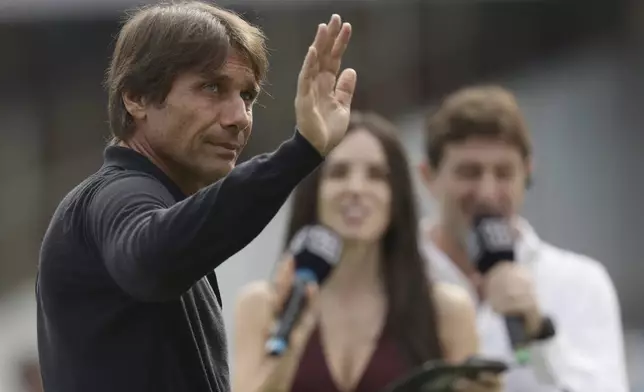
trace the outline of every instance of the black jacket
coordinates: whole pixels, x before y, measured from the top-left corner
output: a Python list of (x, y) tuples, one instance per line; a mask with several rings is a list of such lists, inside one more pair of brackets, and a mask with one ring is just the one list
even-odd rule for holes
[(226, 392), (230, 391), (225, 332), (221, 312), (221, 300), (214, 269), (253, 240), (276, 214), (296, 185), (322, 162), (322, 156), (297, 132), (273, 153), (261, 155), (238, 166), (225, 178), (187, 198), (165, 174), (145, 157), (128, 148), (113, 146), (106, 148), (104, 165), (67, 195), (55, 211), (42, 245), (37, 284), (39, 353), (45, 392)]

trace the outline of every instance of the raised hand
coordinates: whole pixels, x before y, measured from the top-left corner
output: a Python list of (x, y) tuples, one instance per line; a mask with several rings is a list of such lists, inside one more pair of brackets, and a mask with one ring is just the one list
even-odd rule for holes
[(352, 69), (346, 69), (338, 76), (343, 55), (348, 45), (351, 34), (351, 25), (347, 23), (342, 23), (339, 15), (334, 14), (328, 25), (320, 23), (313, 43), (309, 48), (299, 75), (297, 94), (295, 100), (295, 107), (297, 126), (301, 134), (324, 156), (330, 152), (344, 137), (349, 123), (351, 103), (355, 89), (357, 77), (356, 72)]

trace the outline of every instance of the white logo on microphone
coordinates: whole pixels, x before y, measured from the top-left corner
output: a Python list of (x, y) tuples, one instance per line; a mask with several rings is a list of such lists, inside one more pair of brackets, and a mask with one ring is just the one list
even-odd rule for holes
[(311, 252), (316, 254), (328, 262), (334, 264), (338, 262), (340, 258), (342, 249), (342, 242), (339, 237), (327, 229), (321, 226), (314, 226), (309, 229), (308, 243), (308, 247)]
[(340, 259), (342, 248), (342, 241), (336, 234), (322, 226), (309, 226), (302, 229), (296, 234), (291, 243), (290, 250), (293, 254), (297, 253), (304, 248), (322, 258), (327, 262), (333, 264), (337, 263)]
[(481, 222), (479, 226), (479, 231), (482, 240), (486, 246), (487, 249), (493, 251), (502, 251), (512, 249), (513, 245), (513, 238), (510, 227), (505, 221), (497, 219), (486, 219)]

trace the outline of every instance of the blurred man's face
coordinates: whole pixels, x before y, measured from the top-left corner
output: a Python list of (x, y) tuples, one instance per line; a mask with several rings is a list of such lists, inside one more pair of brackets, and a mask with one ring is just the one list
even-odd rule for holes
[(439, 204), (441, 223), (450, 233), (462, 239), (471, 225), (475, 215), (482, 213), (500, 214), (510, 218), (517, 214), (523, 203), (527, 177), (530, 171), (530, 163), (523, 158), (518, 148), (503, 141), (485, 138), (472, 137), (462, 142), (446, 145), (442, 159), (437, 168), (424, 167), (423, 174), (430, 191)]

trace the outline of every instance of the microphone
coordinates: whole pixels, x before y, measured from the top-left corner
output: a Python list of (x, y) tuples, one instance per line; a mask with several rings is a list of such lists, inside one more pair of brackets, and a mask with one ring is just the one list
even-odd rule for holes
[(290, 335), (294, 326), (306, 304), (306, 290), (309, 283), (314, 282), (319, 285), (323, 283), (330, 273), (334, 265), (339, 261), (342, 250), (342, 242), (339, 236), (325, 227), (318, 225), (304, 227), (296, 234), (291, 242), (289, 249), (295, 260), (295, 278), (286, 304), (271, 335), (264, 346), (270, 356), (281, 356), (288, 348)]
[[(498, 263), (505, 261), (511, 262), (515, 261), (514, 242), (514, 237), (507, 219), (496, 215), (486, 214), (475, 217), (472, 229), (467, 240), (468, 251), (470, 258), (476, 265), (479, 272), (484, 275)], [(511, 344), (518, 362), (525, 365), (529, 360), (529, 353), (525, 347), (528, 342), (525, 330), (525, 321), (521, 315), (505, 315), (506, 326)]]

